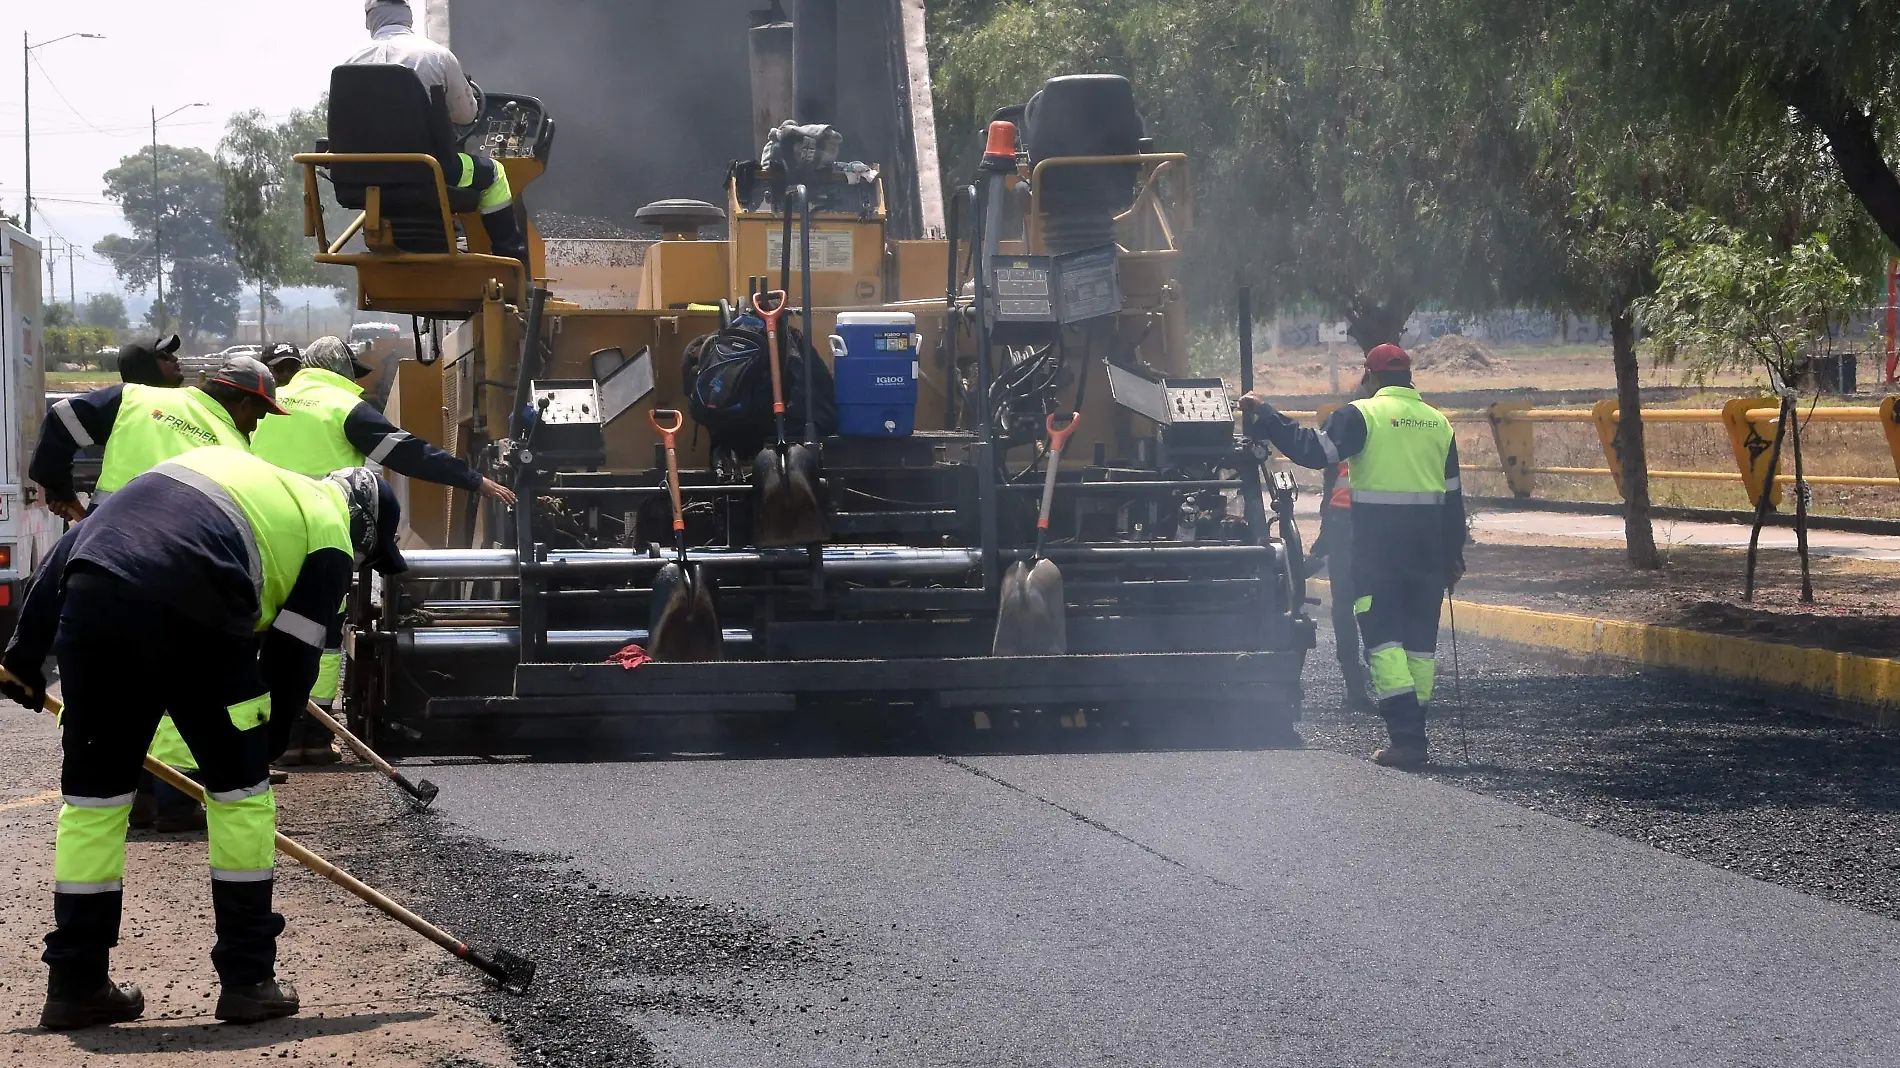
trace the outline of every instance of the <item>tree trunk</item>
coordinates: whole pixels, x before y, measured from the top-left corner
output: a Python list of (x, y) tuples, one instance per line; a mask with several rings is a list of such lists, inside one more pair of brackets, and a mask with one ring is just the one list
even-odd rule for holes
[(1793, 447), (1796, 503), (1795, 524), (1802, 582), (1800, 600), (1804, 604), (1813, 604), (1813, 599), (1807, 531), (1807, 487), (1805, 476), (1798, 407), (1791, 405), (1789, 411), (1790, 424), (1788, 430)]
[(1381, 344), (1399, 345), (1412, 309), (1410, 302), (1395, 301), (1386, 305), (1357, 303), (1347, 311), (1348, 335), (1366, 353)]
[(1651, 522), (1645, 438), (1640, 405), (1639, 366), (1635, 343), (1635, 325), (1627, 304), (1611, 310), (1613, 357), (1619, 408), (1616, 448), (1622, 471), (1627, 555), (1631, 566), (1638, 569), (1659, 569), (1661, 565)]
[(1900, 179), (1885, 159), (1874, 119), (1821, 69), (1814, 67), (1799, 77), (1775, 87), (1783, 100), (1817, 127), (1827, 140), (1830, 151), (1838, 165), (1845, 184), (1894, 245), (1900, 246)]

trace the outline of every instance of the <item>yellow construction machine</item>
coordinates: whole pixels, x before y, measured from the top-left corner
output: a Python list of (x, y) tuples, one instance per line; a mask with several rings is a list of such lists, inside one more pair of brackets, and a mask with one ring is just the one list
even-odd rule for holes
[[(495, 754), (600, 748), (649, 724), (687, 720), (926, 717), (981, 728), (1033, 722), (1110, 727), (1156, 718), (1276, 731), (1298, 717), (1300, 664), (1311, 645), (1288, 482), (1274, 485), (1261, 448), (1239, 433), (1227, 383), (1187, 374), (1187, 316), (1177, 272), (1193, 219), (1190, 160), (1151, 148), (1126, 81), (1105, 75), (1053, 79), (1029, 104), (999, 113), (985, 151), (953, 159), (951, 172), (979, 179), (936, 200), (935, 164), (918, 165), (920, 136), (899, 138), (898, 159), (855, 162), (825, 154), (714, 167), (687, 193), (718, 188), (716, 197), (652, 200), (632, 213), (649, 237), (531, 234), (528, 264), (488, 254), (480, 222), (446, 179), (461, 148), (497, 158), (526, 205), (550, 164), (555, 119), (540, 97), (487, 93), (482, 121), (459, 140), (430, 106), (339, 109), (363, 67), (337, 69), (328, 142), (303, 155), (307, 226), (321, 261), (355, 268), (359, 308), (428, 320), (389, 393), (388, 416), (520, 491), (515, 510), (400, 477), (410, 572), (358, 598), (348, 674), (350, 715), (374, 745), (407, 754)], [(825, 4), (806, 0), (796, 29), (776, 15), (731, 32), (751, 47), (752, 141), (796, 117), (821, 141), (839, 108), (772, 96), (774, 69), (805, 70), (838, 46)], [(655, 648), (665, 586), (684, 569), (710, 593), (719, 662), (647, 662), (627, 647)], [(1004, 648), (997, 615), (1011, 565), (1044, 561), (1063, 578), (1044, 598), (1027, 648)], [(819, 524), (791, 537), (773, 529), (770, 467), (810, 463)], [(784, 363), (781, 418), (740, 428), (739, 391), (764, 389), (767, 347)], [(687, 412), (671, 477), (661, 428), (674, 410)], [(640, 185), (637, 160), (626, 177), (592, 176), (588, 189)], [(1045, 470), (1057, 431), (1067, 443), (1052, 479)], [(341, 232), (329, 232), (339, 204), (356, 214)], [(914, 77), (921, 45), (904, 47)]]

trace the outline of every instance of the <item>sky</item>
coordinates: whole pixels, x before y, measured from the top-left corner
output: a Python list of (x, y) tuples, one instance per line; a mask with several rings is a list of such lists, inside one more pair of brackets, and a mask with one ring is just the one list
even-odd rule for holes
[[(127, 232), (117, 209), (101, 195), (103, 173), (150, 144), (151, 107), (161, 115), (182, 105), (200, 103), (159, 124), (159, 141), (214, 151), (228, 116), (257, 107), (274, 119), (314, 104), (327, 87), (330, 70), (365, 39), (361, 0), (64, 0), (53, 4), (0, 0), (0, 207), (19, 215), (24, 204), (22, 33), (35, 45), (69, 33), (103, 33), (104, 40), (71, 39), (34, 50), (31, 64), (35, 235), (53, 241), (55, 256), (63, 256), (63, 237), (79, 248), (72, 274), (81, 301), (93, 293), (121, 292), (136, 309), (150, 297), (126, 292), (91, 246), (112, 232)], [(67, 263), (62, 258), (56, 268), (57, 300), (69, 300)]]

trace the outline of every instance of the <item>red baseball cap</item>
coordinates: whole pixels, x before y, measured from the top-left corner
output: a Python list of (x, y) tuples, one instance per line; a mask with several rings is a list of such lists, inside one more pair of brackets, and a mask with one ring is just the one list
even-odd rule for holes
[(1376, 346), (1366, 356), (1366, 368), (1370, 371), (1381, 372), (1411, 370), (1410, 356), (1400, 346), (1387, 343)]
[(277, 403), (275, 381), (268, 367), (256, 358), (248, 356), (238, 356), (230, 359), (208, 379), (208, 383), (221, 383), (254, 395), (264, 400), (272, 414), (281, 415), (289, 414)]

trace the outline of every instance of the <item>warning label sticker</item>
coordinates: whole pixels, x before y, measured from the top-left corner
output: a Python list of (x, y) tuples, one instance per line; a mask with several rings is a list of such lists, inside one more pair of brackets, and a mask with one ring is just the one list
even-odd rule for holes
[[(854, 235), (850, 230), (820, 229), (812, 231), (811, 258), (813, 272), (851, 272), (854, 268)], [(771, 271), (776, 272), (782, 262), (785, 235), (780, 227), (767, 231), (766, 259)], [(801, 270), (802, 255), (800, 230), (795, 227), (792, 231), (791, 267), (794, 274)]]

